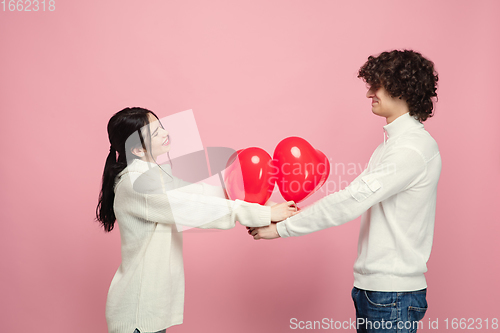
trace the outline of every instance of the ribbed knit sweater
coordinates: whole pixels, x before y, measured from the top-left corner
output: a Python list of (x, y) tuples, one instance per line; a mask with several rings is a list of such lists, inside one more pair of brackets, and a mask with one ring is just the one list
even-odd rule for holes
[(413, 291), (427, 288), (424, 274), (427, 270), (426, 264), (430, 254), (433, 241), (437, 188), (441, 167), (441, 159), (437, 144), (420, 122), (406, 113), (383, 127), (389, 137), (374, 151), (367, 167), (346, 189), (326, 196), (300, 213), (277, 224), (278, 232), (281, 237), (298, 236), (345, 223), (362, 215), (358, 246), (358, 255), (354, 267), (354, 285), (361, 289), (376, 291)]
[(106, 306), (106, 316), (109, 333), (132, 333), (136, 327), (142, 332), (155, 332), (183, 322), (184, 302), (184, 276), (182, 246), (182, 235), (178, 225), (184, 225), (206, 228), (228, 229), (234, 227), (237, 220), (244, 225), (253, 227), (270, 225), (270, 207), (238, 201), (225, 200), (223, 190), (219, 187), (210, 186), (205, 184), (193, 184), (189, 185), (181, 180), (173, 177), (169, 166), (163, 166), (164, 172), (155, 164), (136, 159), (116, 177), (114, 209), (121, 236), (121, 253), (122, 261), (110, 285)]

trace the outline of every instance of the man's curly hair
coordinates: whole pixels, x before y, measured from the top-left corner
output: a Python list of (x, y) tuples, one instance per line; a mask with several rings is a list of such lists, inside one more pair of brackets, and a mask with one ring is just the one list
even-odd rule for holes
[(358, 78), (362, 78), (369, 86), (375, 90), (383, 86), (392, 97), (402, 99), (406, 101), (409, 107), (409, 114), (423, 122), (428, 118), (433, 116), (433, 98), (438, 96), (436, 92), (437, 88), (438, 75), (434, 68), (433, 62), (423, 57), (420, 53), (409, 50), (394, 50), (390, 52), (383, 52), (377, 57), (369, 56), (368, 61), (359, 69)]

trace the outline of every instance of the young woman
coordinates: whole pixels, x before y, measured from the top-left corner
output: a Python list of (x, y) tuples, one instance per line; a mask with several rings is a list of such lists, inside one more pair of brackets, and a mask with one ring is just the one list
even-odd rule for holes
[(292, 201), (268, 207), (241, 201), (226, 200), (224, 189), (204, 184), (188, 184), (172, 176), (169, 166), (157, 166), (156, 158), (170, 150), (170, 138), (154, 113), (142, 108), (126, 108), (115, 114), (108, 123), (108, 134), (111, 146), (105, 165), (96, 216), (107, 232), (112, 231), (116, 219), (120, 229), (122, 262), (111, 283), (106, 304), (106, 319), (110, 333), (163, 332), (170, 326), (183, 323), (184, 277), (182, 250), (182, 233), (178, 232), (177, 225), (184, 224), (205, 228), (229, 229), (235, 227), (235, 220), (248, 227), (268, 226), (271, 221), (280, 221), (295, 214), (296, 209)]

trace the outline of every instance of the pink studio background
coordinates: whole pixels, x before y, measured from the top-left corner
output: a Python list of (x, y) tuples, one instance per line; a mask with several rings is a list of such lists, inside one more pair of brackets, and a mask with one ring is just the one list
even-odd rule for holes
[[(444, 165), (439, 186), (434, 248), (427, 273), (429, 310), (424, 321), (458, 318), (500, 318), (498, 302), (499, 254), (500, 114), (498, 101), (500, 66), (500, 1), (340, 1), (334, 0), (294, 1), (92, 1), (56, 1), (56, 11), (20, 12), (0, 11), (0, 107), (2, 114), (0, 132), (3, 149), (1, 169), (0, 249), (2, 266), (0, 323), (5, 332), (106, 332), (105, 303), (109, 283), (120, 262), (119, 231), (105, 234), (93, 220), (102, 170), (109, 148), (105, 126), (113, 113), (126, 106), (144, 106), (162, 117), (192, 108), (204, 146), (261, 147), (272, 153), (278, 141), (293, 134), (304, 138), (326, 154), (332, 162), (346, 165), (330, 175), (329, 188), (344, 186), (355, 177), (347, 168), (351, 163), (365, 165), (375, 147), (382, 141), (384, 120), (372, 115), (364, 83), (355, 77), (358, 69), (369, 55), (396, 48), (413, 48), (434, 61), (440, 76), (439, 100), (435, 116), (424, 124), (440, 145)], [(311, 320), (356, 318), (350, 295), (353, 280), (352, 266), (356, 256), (359, 219), (341, 226), (299, 238), (254, 242), (242, 226), (223, 232), (189, 232), (185, 234), (186, 297), (184, 325), (173, 327), (169, 332), (289, 332), (289, 319)], [(309, 204), (325, 195), (324, 189), (302, 204)]]

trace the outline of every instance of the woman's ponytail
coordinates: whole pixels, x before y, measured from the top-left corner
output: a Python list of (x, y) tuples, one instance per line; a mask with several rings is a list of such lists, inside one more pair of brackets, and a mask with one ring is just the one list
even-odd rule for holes
[[(136, 157), (132, 154), (126, 154), (126, 146), (129, 148), (135, 146), (144, 146), (144, 140), (141, 133), (141, 128), (149, 123), (148, 113), (152, 114), (157, 118), (152, 112), (146, 109), (134, 107), (136, 108), (126, 108), (113, 115), (108, 124), (108, 132), (109, 140), (111, 144), (108, 156), (107, 156), (102, 178), (102, 187), (99, 195), (98, 204), (96, 210), (96, 220), (100, 222), (106, 232), (112, 231), (116, 218), (113, 207), (115, 195), (114, 190), (115, 181), (118, 174), (126, 168), (128, 164)], [(138, 136), (131, 135), (138, 132)]]
[(112, 230), (116, 219), (113, 207), (114, 199), (114, 184), (116, 176), (126, 167), (126, 163), (122, 168), (118, 167), (116, 157), (117, 152), (111, 145), (109, 153), (106, 160), (102, 178), (102, 186), (96, 211), (96, 218), (102, 225), (107, 233)]

